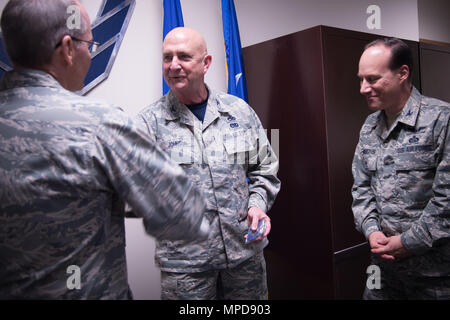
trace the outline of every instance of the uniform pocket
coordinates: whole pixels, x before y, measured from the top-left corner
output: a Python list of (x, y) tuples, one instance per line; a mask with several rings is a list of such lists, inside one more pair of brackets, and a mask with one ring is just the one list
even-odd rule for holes
[(244, 165), (244, 164), (248, 165), (250, 162), (250, 158), (254, 157), (257, 151), (256, 148), (256, 139), (251, 130), (240, 130), (231, 133), (225, 134), (223, 138), (223, 143), (226, 154), (227, 160), (227, 164), (231, 165), (233, 164)]
[(226, 151), (227, 160), (228, 184), (230, 188), (230, 199), (228, 208), (234, 215), (234, 221), (244, 233), (245, 229), (248, 207), (249, 192), (247, 178), (247, 172), (250, 156), (256, 148), (256, 140), (252, 130), (237, 130), (232, 132), (226, 133), (223, 137), (223, 144)]
[(365, 162), (364, 164), (367, 170), (373, 173), (374, 172), (376, 171), (377, 167), (377, 158), (378, 157), (375, 156), (371, 157), (365, 158)]
[(396, 162), (395, 160), (396, 166), (396, 171), (415, 171), (428, 170), (436, 168), (436, 163), (434, 158), (434, 154), (431, 152), (419, 152), (417, 153), (403, 153), (398, 155)]
[(240, 130), (224, 135), (223, 141), (226, 152), (230, 155), (238, 153), (247, 152), (255, 149), (256, 145), (255, 137), (252, 133), (252, 130)]
[(398, 154), (395, 160), (397, 190), (399, 191), (401, 197), (404, 201), (416, 206), (424, 207), (431, 197), (432, 195), (432, 187), (436, 171), (436, 163), (432, 152), (420, 152), (416, 153), (406, 153)]

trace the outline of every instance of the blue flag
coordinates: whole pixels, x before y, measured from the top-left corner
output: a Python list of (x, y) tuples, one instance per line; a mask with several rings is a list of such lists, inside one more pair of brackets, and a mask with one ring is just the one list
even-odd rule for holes
[(234, 4), (234, 0), (222, 0), (222, 11), (223, 29), (227, 67), (228, 93), (239, 97), (247, 102), (248, 102), (246, 80), (242, 55), (238, 24)]
[[(181, 9), (180, 0), (163, 0), (164, 21), (163, 22), (163, 40), (170, 31), (175, 28), (180, 27), (184, 27), (184, 23)], [(170, 89), (163, 78), (163, 95), (165, 95)]]

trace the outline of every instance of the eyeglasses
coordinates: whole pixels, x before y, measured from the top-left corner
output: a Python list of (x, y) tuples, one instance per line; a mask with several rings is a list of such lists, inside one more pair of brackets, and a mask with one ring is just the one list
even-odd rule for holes
[[(92, 40), (91, 41), (87, 40), (78, 39), (78, 38), (71, 36), (72, 40), (81, 42), (85, 42), (88, 43), (88, 47), (89, 51), (91, 54), (95, 53), (100, 45), (100, 43)], [(55, 48), (59, 47), (62, 43), (62, 39), (55, 47)]]
[(92, 40), (91, 41), (87, 40), (83, 40), (73, 37), (71, 38), (76, 41), (85, 42), (89, 44), (88, 47), (90, 53), (95, 53), (100, 45), (100, 43)]

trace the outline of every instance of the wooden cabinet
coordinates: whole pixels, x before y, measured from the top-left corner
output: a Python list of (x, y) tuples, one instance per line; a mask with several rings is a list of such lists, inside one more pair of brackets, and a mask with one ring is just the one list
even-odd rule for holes
[(422, 93), (425, 95), (449, 102), (450, 102), (450, 86), (449, 82), (450, 72), (450, 46), (437, 45), (421, 42), (419, 46), (420, 50), (420, 74), (422, 86)]
[[(249, 102), (260, 117), (265, 129), (279, 129), (279, 147), (281, 190), (277, 200), (269, 214), (272, 221), (272, 230), (269, 238), (270, 244), (265, 250), (268, 274), (269, 299), (361, 299), (366, 280), (366, 269), (369, 264), (369, 248), (363, 236), (355, 230), (351, 205), (352, 201), (351, 192), (352, 182), (351, 165), (361, 126), (369, 113), (364, 97), (359, 92), (358, 63), (365, 44), (375, 39), (375, 35), (321, 26), (313, 28), (247, 47), (243, 51), (247, 79)], [(419, 58), (418, 43), (406, 41), (413, 48), (416, 64)], [(419, 73), (415, 72), (414, 82), (420, 91)]]

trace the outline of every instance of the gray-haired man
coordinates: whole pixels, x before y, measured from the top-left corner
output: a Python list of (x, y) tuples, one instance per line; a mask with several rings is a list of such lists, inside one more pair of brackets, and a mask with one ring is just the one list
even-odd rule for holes
[[(104, 103), (92, 101), (69, 92), (81, 89), (90, 64), (91, 56), (89, 49), (93, 41), (88, 14), (78, 1), (64, 0), (11, 0), (3, 11), (1, 24), (6, 47), (15, 69), (5, 74), (0, 85), (0, 299), (125, 299), (130, 297), (125, 259), (124, 202), (128, 203), (136, 214), (143, 217), (147, 232), (159, 239), (190, 239), (204, 236), (208, 228), (203, 219), (204, 201), (188, 180), (182, 169), (171, 161), (147, 135), (137, 130), (133, 121), (121, 110)], [(70, 30), (67, 26), (68, 6), (80, 8), (81, 24), (79, 29)]]

